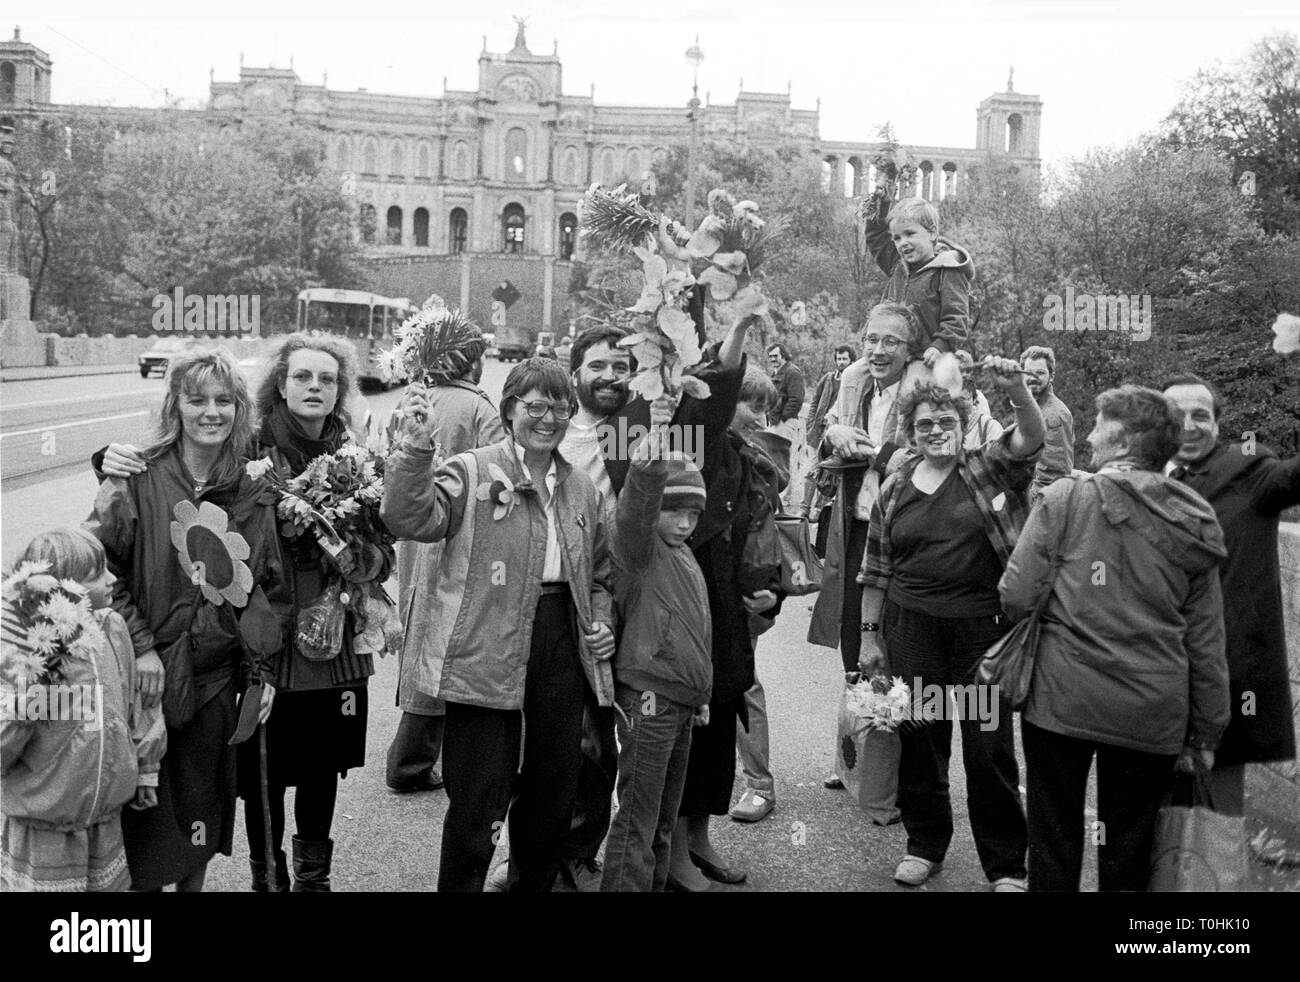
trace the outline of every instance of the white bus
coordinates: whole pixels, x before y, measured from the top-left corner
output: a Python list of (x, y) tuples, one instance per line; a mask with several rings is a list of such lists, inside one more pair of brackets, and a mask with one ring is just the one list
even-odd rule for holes
[(399, 378), (385, 381), (379, 363), (379, 354), (393, 347), (393, 330), (420, 309), (407, 298), (390, 298), (362, 291), (313, 288), (301, 291), (297, 298), (296, 329), (309, 333), (325, 333), (349, 339), (357, 349), (360, 381), (378, 382), (388, 389), (407, 380)]

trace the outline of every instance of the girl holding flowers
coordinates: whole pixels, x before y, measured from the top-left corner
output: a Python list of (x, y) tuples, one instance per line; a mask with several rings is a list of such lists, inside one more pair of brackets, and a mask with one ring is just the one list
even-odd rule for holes
[(120, 820), (124, 804), (141, 811), (156, 806), (159, 763), (167, 745), (160, 707), (145, 708), (137, 690), (135, 653), (124, 620), (109, 607), (114, 579), (99, 541), (81, 529), (66, 528), (39, 534), (28, 547), (14, 571), (5, 581), (0, 634), (0, 772), (4, 787), (0, 858), (0, 890), (8, 892), (118, 891), (128, 889), (129, 876)]

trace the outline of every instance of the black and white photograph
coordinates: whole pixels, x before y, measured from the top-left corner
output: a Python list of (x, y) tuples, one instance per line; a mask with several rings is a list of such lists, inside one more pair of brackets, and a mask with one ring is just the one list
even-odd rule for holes
[[(913, 943), (934, 944), (938, 916), (984, 921), (999, 902), (898, 894), (1094, 894), (1008, 903), (1027, 936), (1067, 907), (1112, 917), (1081, 955), (1149, 965), (1161, 954), (1239, 966), (1283, 939), (1260, 928), (1300, 889), (1300, 15), (1287, 3), (1030, 4), (1021, 0), (660, 0), (656, 4), (553, 2), (103, 4), (17, 0), (0, 26), (0, 893), (61, 893), (29, 908), (32, 950), (151, 960), (149, 933), (185, 945), (182, 893), (662, 892), (787, 894), (880, 893)], [(267, 901), (296, 924), (382, 917), (393, 896), (369, 911), (344, 901)], [(803, 944), (839, 940), (829, 918)], [(225, 898), (221, 916), (266, 918)]]

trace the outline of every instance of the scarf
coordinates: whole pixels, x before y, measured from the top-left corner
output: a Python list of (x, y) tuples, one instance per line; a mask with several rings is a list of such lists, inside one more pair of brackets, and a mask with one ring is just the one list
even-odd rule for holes
[(343, 444), (346, 432), (336, 416), (332, 415), (326, 418), (319, 440), (309, 436), (298, 419), (291, 414), (285, 401), (279, 401), (262, 423), (258, 438), (263, 446), (274, 446), (282, 453), (289, 464), (293, 475), (299, 475), (315, 457), (335, 451)]

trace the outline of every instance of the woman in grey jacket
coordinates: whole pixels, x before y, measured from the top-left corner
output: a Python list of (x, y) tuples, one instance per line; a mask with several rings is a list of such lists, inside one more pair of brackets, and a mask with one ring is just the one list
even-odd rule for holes
[[(1006, 611), (1017, 619), (1033, 610), (1059, 544), (1062, 559), (1045, 613), (1022, 731), (1027, 769), (1028, 879), (1030, 891), (1078, 890), (1084, 839), (1083, 814), (1088, 773), (1095, 753), (1097, 760), (1099, 885), (1101, 890), (1145, 890), (1156, 815), (1175, 768), (1191, 771), (1198, 756), (1207, 768), (1229, 717), (1227, 671), (1218, 565), (1226, 556), (1221, 529), (1211, 507), (1191, 489), (1162, 475), (1162, 468), (1178, 447), (1180, 424), (1166, 399), (1156, 391), (1129, 385), (1098, 395), (1096, 425), (1088, 439), (1099, 472), (1056, 481), (1031, 513), (999, 586)], [(1068, 535), (1061, 540), (1069, 510)]]
[(481, 892), (501, 826), (509, 808), (512, 890), (548, 892), (558, 873), (578, 787), (585, 688), (590, 685), (599, 705), (613, 704), (611, 571), (599, 497), (589, 478), (556, 452), (577, 403), (568, 378), (555, 361), (533, 358), (512, 368), (502, 391), (501, 416), (509, 435), (497, 444), (460, 453), (437, 467), (428, 402), (419, 392), (405, 397), (403, 441), (389, 459), (381, 515), (395, 535), (419, 542), (445, 542), (430, 600), (433, 629), (413, 657), (412, 686), (447, 702), (443, 770), (449, 801), (443, 831), (438, 890)]

